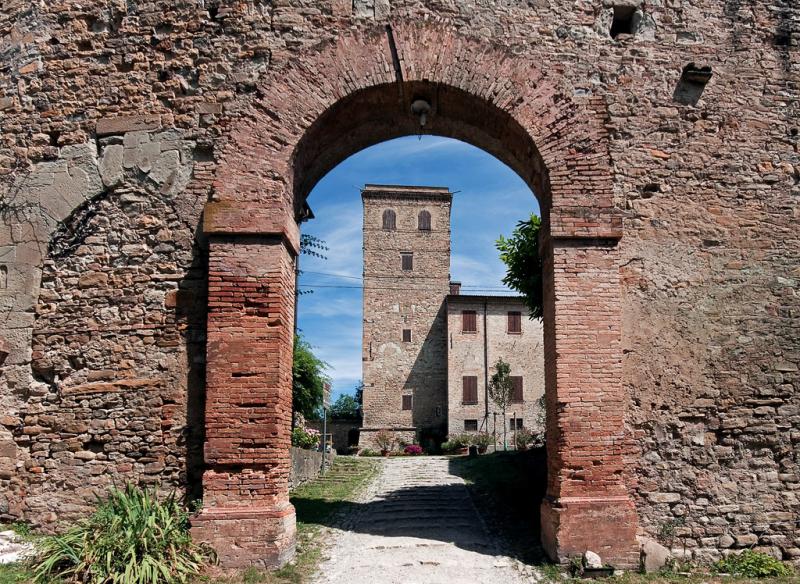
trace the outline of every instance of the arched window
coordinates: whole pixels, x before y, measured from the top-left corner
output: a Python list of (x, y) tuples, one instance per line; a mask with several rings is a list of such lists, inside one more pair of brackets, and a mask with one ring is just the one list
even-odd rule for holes
[(388, 209), (383, 211), (383, 230), (396, 230), (396, 215), (394, 210)]
[(418, 220), (418, 229), (424, 231), (431, 231), (431, 216), (430, 212), (426, 210), (419, 211)]

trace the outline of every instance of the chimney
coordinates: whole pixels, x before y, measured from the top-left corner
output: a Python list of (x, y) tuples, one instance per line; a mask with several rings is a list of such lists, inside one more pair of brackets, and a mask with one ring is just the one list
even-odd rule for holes
[(450, 291), (450, 295), (459, 295), (460, 293), (461, 286), (461, 282), (453, 282), (451, 281), (449, 285)]

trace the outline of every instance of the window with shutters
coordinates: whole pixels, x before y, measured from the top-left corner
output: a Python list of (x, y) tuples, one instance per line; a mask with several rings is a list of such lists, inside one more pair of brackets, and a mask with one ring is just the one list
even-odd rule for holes
[(388, 209), (383, 211), (383, 230), (396, 230), (396, 215), (394, 210)]
[(409, 271), (413, 270), (413, 253), (409, 252), (404, 252), (400, 254), (401, 256), (401, 266), (403, 271)]
[(412, 337), (411, 329), (403, 329), (402, 332), (402, 338), (403, 342), (411, 343)]
[(465, 419), (464, 422), (464, 430), (467, 431), (477, 431), (478, 429), (478, 421), (475, 419)]
[(402, 410), (412, 410), (413, 395), (403, 395), (402, 398)]
[(477, 324), (476, 311), (472, 310), (463, 310), (462, 313), (462, 333), (473, 333), (477, 332)]
[(511, 402), (523, 402), (523, 376), (510, 376), (513, 388)]
[(419, 212), (418, 219), (418, 229), (421, 231), (431, 231), (431, 214), (426, 210), (424, 210)]
[(517, 311), (509, 311), (507, 314), (508, 323), (507, 332), (510, 334), (521, 334), (521, 312)]
[(478, 402), (477, 383), (477, 376), (462, 376), (462, 402), (465, 404), (475, 404)]

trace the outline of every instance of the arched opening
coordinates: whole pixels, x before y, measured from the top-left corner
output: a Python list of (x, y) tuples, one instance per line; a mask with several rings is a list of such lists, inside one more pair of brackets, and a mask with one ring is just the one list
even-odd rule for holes
[[(320, 178), (348, 156), (372, 144), (398, 136), (430, 133), (462, 140), (489, 152), (514, 170), (539, 198), (543, 221), (545, 348), (547, 409), (548, 491), (542, 507), (542, 541), (549, 556), (562, 562), (593, 547), (616, 565), (633, 565), (637, 560), (635, 511), (624, 482), (624, 457), (631, 449), (625, 435), (621, 359), (618, 241), (622, 225), (614, 211), (601, 104), (596, 100), (577, 103), (537, 71), (537, 66), (491, 56), (476, 45), (462, 47), (474, 56), (449, 68), (422, 61), (435, 55), (427, 49), (405, 56), (404, 76), (389, 80), (390, 63), (375, 64), (359, 52), (380, 54), (385, 39), (375, 36), (323, 49), (318, 64), (304, 62), (286, 71), (285, 82), (295, 97), (265, 92), (249, 118), (242, 122), (217, 170), (215, 199), (205, 207), (205, 230), (209, 237), (209, 300), (204, 507), (196, 522), (196, 535), (215, 544), (236, 539), (239, 547), (220, 560), (229, 565), (248, 565), (256, 555), (262, 563), (279, 564), (291, 557), (294, 547), (294, 514), (288, 499), (288, 450), (291, 407), (290, 384), (294, 286), (293, 267), (298, 248), (297, 221), (306, 214), (305, 198)], [(344, 63), (355, 69), (344, 76), (337, 68)], [(435, 37), (418, 46), (441, 46)], [(475, 62), (482, 62), (484, 74), (474, 74)]]

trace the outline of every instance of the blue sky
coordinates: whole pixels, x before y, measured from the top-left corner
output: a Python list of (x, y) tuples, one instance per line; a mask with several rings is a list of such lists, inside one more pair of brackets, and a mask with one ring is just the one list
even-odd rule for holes
[(312, 191), (308, 200), (316, 218), (303, 224), (302, 231), (324, 239), (329, 247), (326, 260), (305, 255), (301, 257), (300, 289), (313, 288), (314, 292), (300, 296), (298, 311), (298, 325), (302, 335), (313, 347), (316, 354), (330, 365), (328, 373), (333, 381), (333, 401), (342, 393), (351, 393), (361, 377), (361, 345), (362, 297), (360, 288), (362, 271), (362, 216), (361, 189), (365, 183), (443, 186), (454, 192), (451, 216), (451, 276), (465, 287), (462, 293), (480, 293), (479, 287), (492, 289), (484, 293), (499, 293), (505, 271), (494, 244), (500, 234), (509, 235), (518, 221), (539, 210), (538, 203), (529, 188), (513, 171), (491, 155), (464, 142), (435, 136), (409, 136), (374, 145), (346, 159), (325, 176)]

